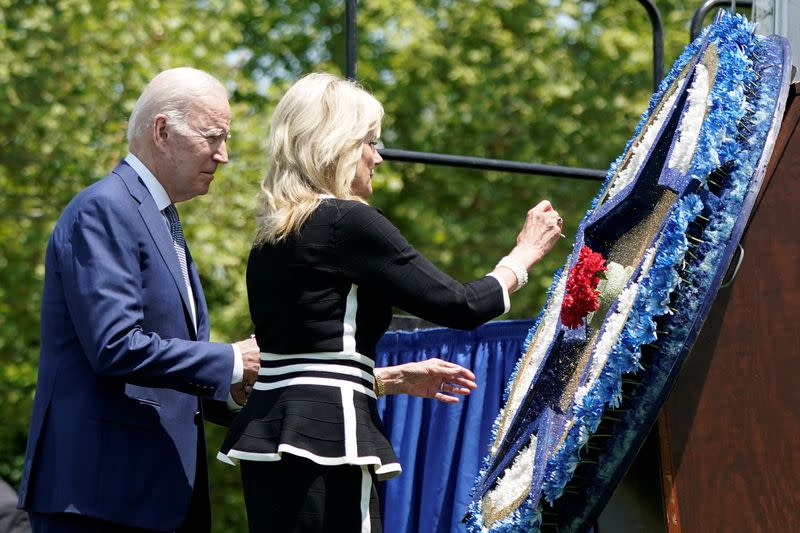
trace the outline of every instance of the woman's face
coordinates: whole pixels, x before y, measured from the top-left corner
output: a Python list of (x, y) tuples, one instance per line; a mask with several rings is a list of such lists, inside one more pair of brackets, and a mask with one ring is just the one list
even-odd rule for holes
[(357, 166), (355, 179), (352, 183), (352, 193), (360, 198), (367, 199), (372, 195), (372, 187), (371, 182), (375, 167), (382, 163), (383, 160), (377, 149), (378, 142), (375, 139), (370, 141), (364, 141), (362, 148), (362, 154)]

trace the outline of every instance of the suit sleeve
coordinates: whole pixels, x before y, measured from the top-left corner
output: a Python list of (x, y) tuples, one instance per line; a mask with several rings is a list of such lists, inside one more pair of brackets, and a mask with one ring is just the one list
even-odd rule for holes
[(337, 241), (336, 252), (341, 267), (345, 274), (352, 277), (357, 285), (371, 287), (384, 293), (393, 305), (424, 319), (444, 326), (462, 329), (471, 329), (503, 313), (505, 309), (503, 290), (497, 280), (488, 276), (471, 282), (461, 283), (446, 275), (409, 244), (399, 231), (377, 210), (368, 206), (359, 204), (344, 213), (337, 223)]
[[(223, 401), (227, 397), (234, 362), (232, 346), (225, 344), (186, 340), (188, 336), (180, 302), (173, 304), (167, 300), (171, 295), (156, 296), (157, 301), (144, 301), (143, 290), (144, 278), (140, 244), (143, 240), (143, 224), (137, 212), (130, 213), (132, 206), (119, 206), (103, 199), (94, 199), (86, 204), (63, 234), (58, 236), (59, 264), (62, 271), (64, 291), (70, 316), (84, 351), (95, 372), (101, 375), (118, 378), (135, 385), (172, 389)], [(142, 328), (146, 306), (149, 313), (161, 312), (159, 331), (146, 331)], [(149, 261), (161, 260), (154, 246)]]

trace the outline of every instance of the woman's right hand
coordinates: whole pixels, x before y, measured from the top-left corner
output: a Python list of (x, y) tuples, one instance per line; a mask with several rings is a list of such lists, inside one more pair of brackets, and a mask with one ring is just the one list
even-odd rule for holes
[(517, 237), (517, 244), (493, 271), (492, 275), (500, 280), (509, 292), (513, 292), (522, 286), (527, 280), (527, 270), (549, 252), (563, 235), (562, 231), (563, 221), (557, 212), (547, 200), (543, 200), (528, 211), (522, 228)]
[(517, 237), (517, 245), (508, 256), (520, 262), (528, 268), (537, 262), (552, 249), (562, 236), (563, 220), (548, 200), (543, 200), (528, 211), (522, 228)]

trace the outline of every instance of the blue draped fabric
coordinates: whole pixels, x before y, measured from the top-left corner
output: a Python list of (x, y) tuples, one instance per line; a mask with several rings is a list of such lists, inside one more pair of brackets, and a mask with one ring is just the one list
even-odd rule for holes
[(385, 533), (437, 533), (466, 531), (461, 521), (467, 509), (470, 493), (481, 462), (487, 451), (491, 429), (501, 407), (504, 388), (522, 351), (522, 345), (532, 324), (530, 320), (492, 321), (472, 331), (460, 331), (443, 328), (387, 333), (379, 343), (376, 366), (388, 366), (435, 357), (454, 362), (471, 369), (476, 375), (479, 388), (458, 405), (448, 405), (432, 400), (399, 395), (382, 398), (377, 406), (403, 469), (401, 476), (379, 485)]

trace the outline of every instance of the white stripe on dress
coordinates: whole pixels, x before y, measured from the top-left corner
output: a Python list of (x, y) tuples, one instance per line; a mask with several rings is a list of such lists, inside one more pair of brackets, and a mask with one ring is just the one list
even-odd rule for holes
[(341, 392), (342, 405), (343, 413), (345, 456), (352, 459), (358, 457), (356, 425), (356, 414), (353, 395), (353, 389), (342, 387)]
[(277, 453), (259, 452), (249, 452), (236, 449), (232, 449), (226, 454), (218, 452), (217, 458), (220, 460), (229, 464), (235, 464), (231, 459), (269, 462), (281, 460), (282, 454), (286, 453), (308, 459), (318, 464), (328, 466), (334, 466), (346, 464), (363, 465), (375, 465), (387, 472), (392, 472), (401, 471), (399, 463), (392, 463), (382, 466), (379, 457), (375, 456), (368, 456), (358, 457), (354, 459), (345, 456), (335, 457), (321, 456), (313, 453), (305, 449), (296, 447), (288, 444), (280, 444)]
[(374, 391), (360, 384), (339, 380), (332, 378), (306, 377), (296, 377), (269, 383), (257, 382), (252, 387), (257, 390), (270, 390), (297, 385), (316, 385), (338, 387), (344, 389), (346, 388), (352, 391), (357, 391), (372, 397), (376, 398)]
[(366, 456), (353, 459), (346, 457), (330, 457), (320, 456), (303, 449), (286, 444), (279, 444), (278, 453), (254, 452), (248, 452), (235, 449), (231, 449), (227, 454), (217, 452), (217, 459), (229, 465), (235, 465), (238, 460), (267, 462), (280, 460), (283, 452), (308, 459), (318, 464), (332, 466), (345, 464), (364, 465), (373, 465), (378, 479), (384, 479), (388, 477), (394, 477), (402, 472), (402, 466), (398, 463), (382, 464), (377, 456)]
[(346, 305), (343, 323), (343, 339), (342, 350), (345, 352), (356, 352), (356, 339), (355, 341), (356, 329), (357, 297), (358, 285), (352, 284), (346, 300)]
[(371, 533), (371, 523), (369, 507), (371, 493), (372, 479), (367, 466), (361, 466), (362, 473), (361, 492), (361, 506), (362, 524), (361, 529), (362, 533)]

